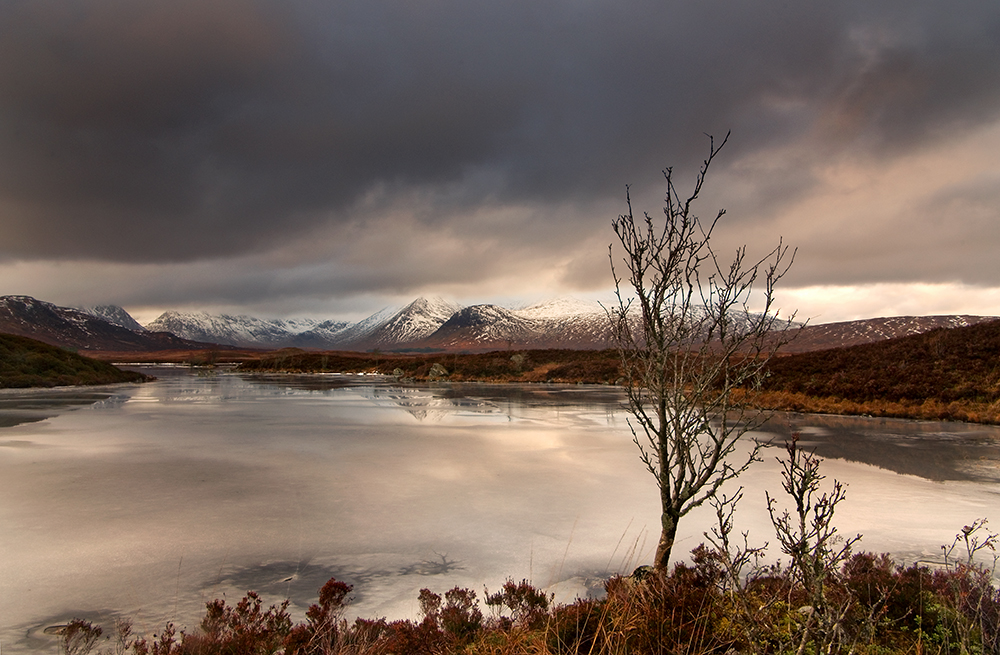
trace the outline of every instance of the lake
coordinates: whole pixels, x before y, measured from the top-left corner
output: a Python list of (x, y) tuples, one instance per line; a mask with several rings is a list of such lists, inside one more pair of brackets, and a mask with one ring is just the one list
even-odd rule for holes
[[(250, 377), (228, 372), (163, 367), (150, 371), (160, 379), (145, 385), (0, 392), (0, 649), (5, 653), (53, 651), (55, 638), (44, 630), (79, 616), (110, 627), (114, 616), (131, 617), (137, 632), (156, 631), (169, 619), (190, 630), (197, 626), (207, 601), (222, 597), (235, 604), (249, 588), (259, 591), (269, 603), (290, 597), (294, 616), (299, 619), (326, 580), (333, 576), (354, 585), (350, 616), (415, 618), (421, 587), (440, 593), (456, 586), (496, 591), (506, 578), (528, 579), (565, 600), (600, 591), (604, 577), (650, 562), (659, 532), (656, 484), (636, 455), (620, 390), (610, 387), (542, 385), (477, 385), (402, 386), (384, 378), (334, 375)], [(849, 485), (835, 522), (844, 535), (863, 534), (861, 549), (893, 553), (900, 561), (934, 560), (962, 526), (994, 512), (1000, 492), (1000, 428), (965, 424), (780, 414), (752, 436), (778, 443), (794, 432), (826, 459), (822, 472)], [(754, 543), (773, 542), (763, 491), (780, 492), (779, 448), (768, 448), (759, 462), (739, 480), (746, 490), (736, 521)], [(700, 508), (683, 520), (674, 557), (685, 557), (711, 525), (711, 513)]]

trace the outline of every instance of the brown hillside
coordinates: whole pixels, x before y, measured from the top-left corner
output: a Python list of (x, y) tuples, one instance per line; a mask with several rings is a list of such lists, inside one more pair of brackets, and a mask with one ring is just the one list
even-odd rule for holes
[(873, 318), (821, 324), (810, 324), (798, 329), (793, 329), (790, 334), (794, 339), (780, 348), (780, 352), (788, 354), (847, 347), (908, 336), (942, 328), (956, 328), (996, 320), (1000, 317), (990, 317), (963, 315), (941, 315), (937, 316), (905, 316)]
[(1000, 320), (965, 327), (935, 330), (921, 334), (857, 346), (791, 355), (773, 360), (763, 391), (771, 395), (772, 404), (785, 409), (796, 409), (794, 400), (782, 407), (778, 394), (790, 394), (825, 399), (826, 406), (806, 403), (800, 408), (809, 411), (837, 411), (837, 401), (844, 401), (841, 413), (867, 413), (994, 422), (1000, 417)]

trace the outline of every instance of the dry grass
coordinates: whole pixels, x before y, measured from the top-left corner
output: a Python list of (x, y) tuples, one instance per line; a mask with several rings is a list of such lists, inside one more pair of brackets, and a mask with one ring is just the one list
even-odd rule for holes
[(829, 414), (934, 420), (947, 420), (989, 424), (1000, 424), (1000, 401), (988, 402), (964, 401), (946, 401), (935, 398), (912, 400), (903, 399), (894, 401), (882, 399), (872, 399), (860, 401), (831, 396), (811, 396), (800, 392), (788, 391), (764, 391), (749, 396), (749, 401), (762, 408), (770, 410)]

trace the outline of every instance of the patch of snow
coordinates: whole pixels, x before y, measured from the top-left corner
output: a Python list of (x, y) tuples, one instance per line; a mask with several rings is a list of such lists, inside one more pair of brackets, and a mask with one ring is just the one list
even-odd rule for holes
[(606, 315), (605, 310), (599, 302), (582, 300), (570, 297), (545, 301), (516, 312), (525, 318), (542, 319), (551, 319), (569, 317), (588, 316), (594, 314)]

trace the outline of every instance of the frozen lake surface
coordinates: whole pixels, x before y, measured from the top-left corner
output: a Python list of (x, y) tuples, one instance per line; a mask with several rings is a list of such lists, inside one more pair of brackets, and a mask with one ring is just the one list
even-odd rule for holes
[[(600, 589), (603, 578), (650, 561), (659, 531), (656, 485), (637, 458), (618, 390), (609, 387), (452, 385), (406, 388), (377, 378), (338, 376), (243, 377), (233, 374), (157, 368), (158, 382), (136, 386), (0, 392), (0, 649), (5, 653), (53, 651), (55, 639), (43, 630), (78, 616), (109, 626), (116, 615), (130, 617), (139, 632), (158, 630), (168, 620), (193, 630), (211, 599), (238, 600), (249, 589), (260, 591), (270, 603), (289, 597), (297, 619), (331, 575), (354, 585), (352, 613), (365, 617), (414, 618), (421, 587), (441, 593), (454, 586), (495, 590), (509, 577), (552, 589), (562, 601)], [(963, 525), (994, 513), (1000, 499), (1000, 428), (955, 424), (779, 414), (755, 438), (780, 441), (794, 431), (827, 459), (822, 472), (848, 484), (848, 496), (835, 521), (843, 534), (863, 533), (861, 549), (893, 552), (900, 560), (934, 559)], [(756, 544), (773, 540), (764, 504), (764, 489), (780, 492), (778, 449), (767, 449), (762, 461), (740, 479), (746, 493), (736, 523)], [(709, 512), (698, 510), (684, 520), (675, 554), (683, 558), (710, 526)]]

